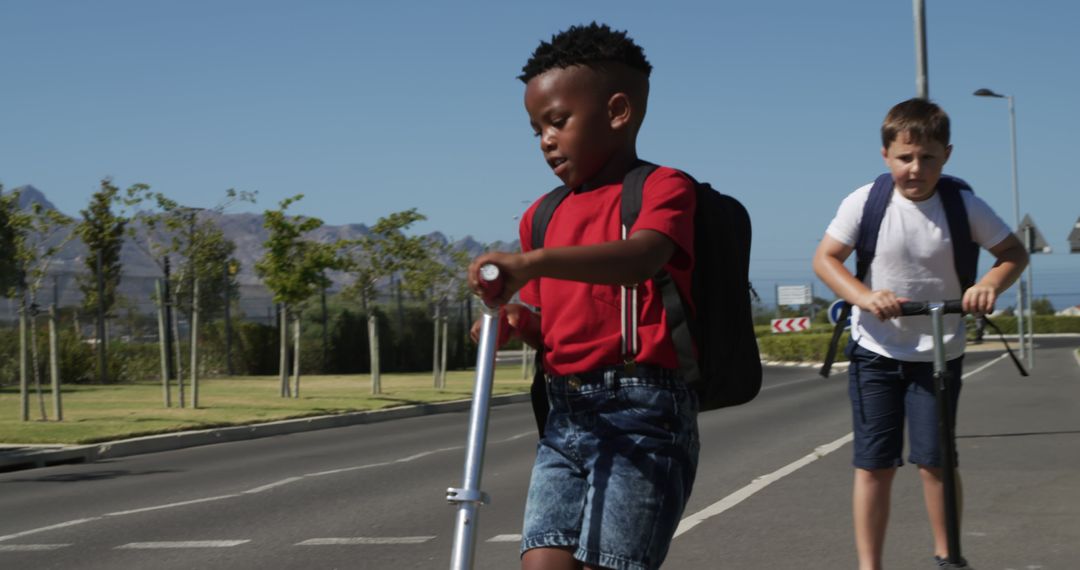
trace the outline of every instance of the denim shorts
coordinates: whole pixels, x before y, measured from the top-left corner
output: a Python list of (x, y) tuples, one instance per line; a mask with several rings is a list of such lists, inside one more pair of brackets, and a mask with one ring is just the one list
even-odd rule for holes
[(686, 387), (676, 371), (639, 365), (630, 373), (620, 367), (569, 376), (547, 378), (550, 413), (538, 447), (526, 504), (521, 552), (540, 547), (559, 547), (571, 550), (575, 558), (590, 565), (619, 569), (657, 569), (665, 557), (692, 489), (697, 467), (699, 448), (696, 395)]
[[(939, 438), (938, 417), (933, 374), (933, 363), (900, 361), (880, 355), (855, 344), (850, 344), (847, 349), (849, 360), (849, 395), (852, 400), (854, 444), (854, 467), (865, 469), (881, 469), (901, 466), (904, 441), (904, 421), (906, 416), (910, 443), (908, 462), (922, 466), (942, 467), (942, 452)], [(963, 357), (946, 362), (951, 378), (946, 386), (950, 401), (954, 427), (960, 390)]]

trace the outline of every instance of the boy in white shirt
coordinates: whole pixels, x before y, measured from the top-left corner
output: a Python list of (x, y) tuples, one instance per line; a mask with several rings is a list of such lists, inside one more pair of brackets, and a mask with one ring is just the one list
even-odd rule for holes
[[(996, 257), (996, 264), (980, 279), (965, 290), (957, 271), (946, 210), (937, 188), (951, 151), (949, 118), (938, 105), (918, 98), (894, 105), (881, 125), (882, 155), (893, 179), (892, 195), (882, 217), (875, 250), (865, 282), (858, 280), (843, 264), (854, 250), (871, 185), (861, 187), (844, 199), (818, 247), (812, 264), (817, 275), (840, 297), (853, 306), (848, 387), (853, 409), (855, 479), (852, 499), (859, 570), (879, 570), (889, 513), (891, 486), (898, 466), (902, 465), (903, 423), (907, 416), (910, 442), (910, 462), (919, 465), (925, 502), (934, 537), (935, 561), (944, 566), (947, 553), (941, 459), (933, 381), (933, 341), (929, 316), (899, 318), (903, 301), (935, 301), (962, 298), (964, 312), (980, 314), (992, 311), (996, 299), (1021, 275), (1029, 260), (1025, 248), (989, 206), (971, 192), (960, 191), (971, 234), (967, 238)], [(946, 315), (944, 342), (952, 379), (947, 391), (955, 419), (965, 338), (962, 316)]]

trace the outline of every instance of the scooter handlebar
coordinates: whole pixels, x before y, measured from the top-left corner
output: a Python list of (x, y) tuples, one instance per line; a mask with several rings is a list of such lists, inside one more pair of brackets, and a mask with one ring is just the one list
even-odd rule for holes
[[(931, 307), (934, 303), (927, 301), (910, 301), (900, 303), (902, 316), (923, 315), (929, 314)], [(960, 314), (964, 313), (961, 300), (947, 300), (942, 302), (942, 312), (946, 314)]]
[(480, 285), (484, 292), (486, 297), (490, 298), (495, 297), (502, 293), (504, 283), (498, 266), (489, 263), (481, 266), (479, 270)]

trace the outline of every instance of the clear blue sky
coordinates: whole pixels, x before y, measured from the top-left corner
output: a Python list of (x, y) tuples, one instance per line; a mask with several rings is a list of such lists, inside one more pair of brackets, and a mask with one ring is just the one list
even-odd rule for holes
[[(296, 210), (334, 224), (371, 222), (390, 212), (415, 207), (430, 218), (416, 229), (488, 241), (516, 238), (516, 215), (532, 200), (558, 183), (542, 160), (523, 110), (519, 69), (539, 41), (572, 24), (597, 20), (631, 32), (654, 64), (650, 108), (638, 149), (644, 158), (687, 170), (746, 203), (755, 222), (753, 279), (768, 302), (776, 285), (810, 282), (809, 257), (841, 198), (882, 171), (877, 127), (889, 106), (916, 94), (912, 2), (905, 0), (715, 2), (573, 1), (569, 2), (115, 1), (0, 2), (0, 26), (4, 45), (0, 59), (0, 182), (7, 188), (33, 183), (66, 212), (76, 214), (104, 175), (124, 186), (141, 181), (191, 206), (214, 206), (226, 188), (259, 191), (259, 211), (296, 192), (307, 194)], [(1055, 251), (1035, 258), (1035, 293), (1048, 294), (1057, 307), (1080, 303), (1080, 255), (1068, 255), (1066, 237), (1080, 213), (1075, 167), (1080, 117), (1080, 40), (1075, 32), (1080, 6), (1070, 1), (927, 0), (930, 96), (952, 115), (954, 152), (946, 171), (967, 179), (1009, 223), (1013, 218), (1007, 102), (970, 95), (979, 86), (1016, 96), (1021, 212), (1031, 214)]]

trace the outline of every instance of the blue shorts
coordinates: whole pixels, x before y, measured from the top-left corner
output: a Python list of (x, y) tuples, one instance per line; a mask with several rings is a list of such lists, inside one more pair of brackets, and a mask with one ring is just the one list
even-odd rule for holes
[(575, 558), (590, 565), (619, 569), (657, 569), (665, 557), (693, 486), (698, 460), (697, 397), (673, 370), (638, 365), (632, 374), (620, 368), (546, 379), (551, 412), (537, 451), (526, 506), (521, 552), (538, 547), (559, 547), (571, 549)]
[[(933, 380), (933, 363), (900, 361), (879, 355), (854, 343), (846, 348), (850, 360), (849, 373), (849, 395), (852, 400), (854, 444), (854, 467), (865, 469), (881, 469), (901, 466), (904, 441), (904, 421), (906, 416), (910, 443), (908, 462), (922, 466), (942, 467), (942, 453), (939, 439), (938, 418)], [(947, 386), (954, 427), (960, 389), (963, 357), (946, 362), (952, 377)]]

